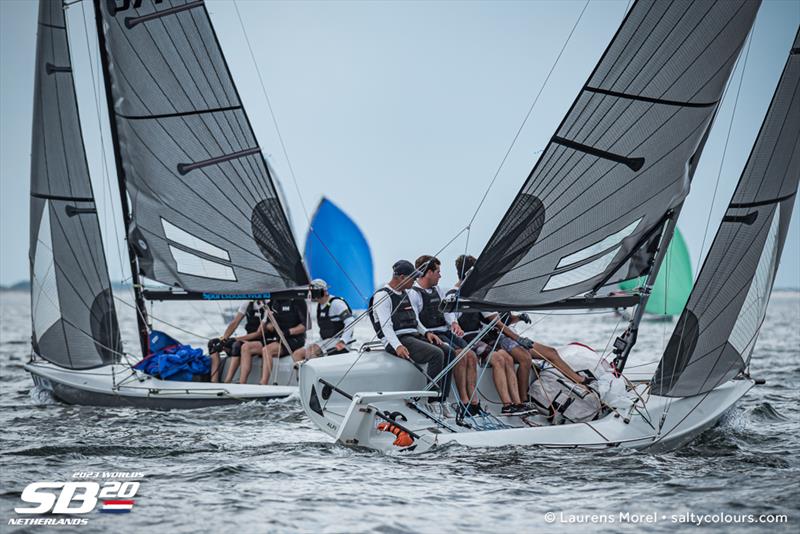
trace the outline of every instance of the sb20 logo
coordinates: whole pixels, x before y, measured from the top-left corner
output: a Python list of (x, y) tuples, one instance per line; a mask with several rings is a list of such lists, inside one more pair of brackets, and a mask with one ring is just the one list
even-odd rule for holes
[(81, 481), (83, 482), (37, 482), (29, 484), (22, 492), (21, 498), (24, 502), (37, 505), (32, 507), (15, 507), (15, 512), (19, 514), (44, 514), (50, 512), (56, 514), (84, 514), (93, 511), (97, 504), (98, 499), (129, 499), (136, 495), (141, 483), (131, 481), (121, 482), (113, 481), (104, 483), (102, 487), (98, 482)]
[[(144, 0), (106, 0), (109, 12), (114, 15), (118, 12), (127, 10), (132, 7), (136, 9), (140, 8)], [(161, 4), (164, 0), (152, 0), (152, 3), (157, 4)]]

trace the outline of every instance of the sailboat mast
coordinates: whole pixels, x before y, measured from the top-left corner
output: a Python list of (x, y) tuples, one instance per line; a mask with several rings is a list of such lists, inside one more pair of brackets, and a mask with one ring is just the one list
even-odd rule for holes
[(649, 273), (641, 290), (640, 299), (634, 310), (633, 315), (625, 332), (615, 340), (613, 352), (615, 356), (613, 363), (617, 373), (622, 373), (630, 353), (637, 340), (639, 325), (644, 315), (647, 303), (664, 259), (666, 255), (676, 227), (677, 221), (682, 205), (680, 205), (669, 214), (659, 246)]
[(93, 0), (95, 19), (107, 106), (108, 116), (118, 181), (125, 236), (128, 251), (135, 302), (136, 314), (140, 343), (143, 356), (147, 356), (149, 349), (149, 334), (148, 321), (137, 258), (130, 240), (129, 231), (132, 221), (126, 193), (126, 181), (122, 158), (119, 146), (118, 132), (114, 112), (110, 75), (108, 67), (109, 61), (100, 4), (100, 0)]

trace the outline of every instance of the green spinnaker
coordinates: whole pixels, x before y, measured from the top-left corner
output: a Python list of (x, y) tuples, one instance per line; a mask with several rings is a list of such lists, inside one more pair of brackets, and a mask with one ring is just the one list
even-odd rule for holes
[[(680, 315), (689, 297), (693, 284), (692, 268), (688, 250), (684, 238), (676, 228), (672, 239), (645, 309), (646, 313), (669, 316)], [(620, 283), (620, 288), (624, 290), (632, 290), (644, 283), (645, 277)]]

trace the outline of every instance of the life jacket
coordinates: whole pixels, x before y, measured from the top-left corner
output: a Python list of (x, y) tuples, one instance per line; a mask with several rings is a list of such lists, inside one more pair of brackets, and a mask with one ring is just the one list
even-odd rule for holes
[(480, 331), (483, 326), (482, 315), (480, 312), (476, 311), (461, 312), (458, 321), (459, 325), (466, 334), (474, 334)]
[[(458, 322), (465, 334), (476, 334), (483, 327), (482, 314), (478, 311), (467, 311), (463, 312), (459, 312)], [(454, 288), (446, 292), (447, 297), (450, 297), (456, 294), (459, 290)]]
[(393, 424), (386, 422), (378, 424), (377, 429), (379, 431), (389, 432), (397, 436), (392, 445), (399, 447), (407, 447), (414, 444), (414, 439), (405, 431)]
[[(463, 338), (468, 342), (473, 340), (485, 325), (491, 322), (479, 311), (464, 311), (459, 313), (458, 322), (464, 333)], [(492, 329), (483, 336), (482, 341), (490, 345), (495, 343), (499, 334), (496, 329)], [(452, 289), (447, 292), (447, 297), (457, 293), (457, 289)]]
[(305, 318), (298, 317), (297, 311), (293, 305), (292, 300), (271, 300), (269, 306), (273, 313), (275, 321), (282, 332), (287, 339), (301, 338), (305, 341), (305, 333), (293, 336), (289, 335), (289, 329), (298, 325), (306, 323)]
[[(417, 329), (417, 317), (405, 291), (399, 294), (385, 287), (375, 292), (370, 299), (368, 304), (370, 309), (372, 309), (376, 298), (383, 298), (382, 293), (386, 293), (390, 296), (392, 309), (391, 322), (392, 320), (392, 326), (395, 331), (406, 329)], [(374, 329), (379, 338), (385, 339), (382, 326), (375, 317), (373, 312), (369, 314)]]
[[(317, 305), (317, 323), (320, 330), (320, 335), (323, 340), (331, 339), (344, 329), (344, 321), (348, 318), (352, 316), (352, 310), (343, 298), (332, 295), (326, 305)], [(336, 316), (331, 316), (330, 313), (334, 300), (338, 300), (344, 303), (347, 308), (346, 312)]]
[(264, 317), (264, 311), (262, 305), (256, 306), (256, 301), (251, 301), (248, 305), (245, 312), (245, 331), (249, 334), (255, 332), (258, 328)]
[(442, 300), (437, 288), (431, 288), (430, 291), (414, 285), (413, 289), (417, 291), (422, 300), (422, 308), (419, 314), (419, 320), (426, 328), (435, 329), (447, 328), (447, 324), (443, 313), (440, 309), (440, 305)]

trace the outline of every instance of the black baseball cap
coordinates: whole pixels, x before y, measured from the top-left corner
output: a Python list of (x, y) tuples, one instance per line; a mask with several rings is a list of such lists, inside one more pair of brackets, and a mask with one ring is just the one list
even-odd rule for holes
[(402, 276), (409, 277), (418, 278), (420, 274), (415, 268), (413, 264), (409, 261), (405, 260), (398, 260), (393, 266), (393, 276)]

